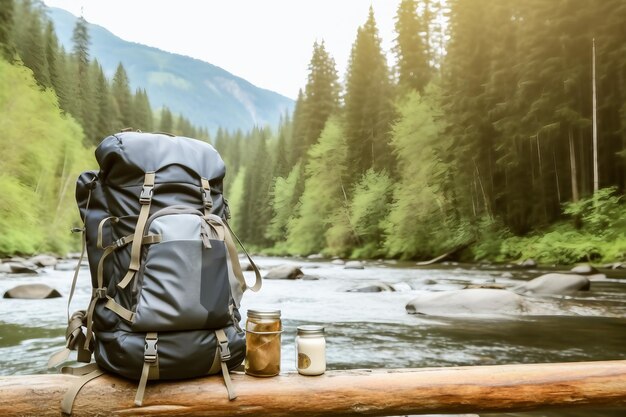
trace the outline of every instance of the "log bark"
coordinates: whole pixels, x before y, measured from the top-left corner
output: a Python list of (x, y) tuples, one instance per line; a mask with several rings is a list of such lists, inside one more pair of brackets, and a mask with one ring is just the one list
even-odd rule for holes
[[(142, 408), (132, 406), (137, 383), (107, 374), (90, 382), (79, 393), (73, 409), (73, 416), (257, 416), (261, 415), (284, 416), (333, 416), (356, 415), (384, 416), (429, 413), (473, 413), (535, 410), (552, 408), (594, 406), (626, 407), (626, 360), (618, 361), (509, 365), (391, 370), (330, 371), (319, 377), (307, 377), (292, 373), (270, 378), (256, 378), (240, 374), (231, 375), (239, 397), (229, 402), (221, 376), (171, 382), (149, 382)], [(0, 416), (60, 416), (60, 399), (77, 377), (48, 374), (44, 375), (0, 377)]]

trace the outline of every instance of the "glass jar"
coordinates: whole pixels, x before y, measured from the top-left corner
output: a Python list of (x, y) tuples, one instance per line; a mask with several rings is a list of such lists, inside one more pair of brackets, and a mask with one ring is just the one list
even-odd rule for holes
[(280, 374), (281, 350), (281, 339), (282, 327), (280, 318), (281, 310), (248, 310), (247, 314), (246, 329), (246, 350), (245, 373), (253, 376), (262, 377), (268, 377)]
[(325, 352), (326, 344), (324, 334), (324, 327), (311, 325), (297, 327), (296, 346), (296, 364), (298, 372), (303, 375), (320, 375), (324, 373), (326, 369), (326, 359)]

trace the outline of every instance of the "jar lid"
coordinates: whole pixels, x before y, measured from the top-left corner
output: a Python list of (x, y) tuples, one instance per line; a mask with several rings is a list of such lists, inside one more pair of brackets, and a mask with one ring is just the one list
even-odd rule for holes
[(307, 336), (311, 336), (316, 335), (314, 336), (323, 335), (324, 333), (324, 328), (323, 326), (313, 325), (305, 325), (297, 327), (297, 333), (298, 335)]
[(268, 318), (275, 319), (280, 318), (281, 314), (281, 310), (263, 309), (257, 309), (253, 310), (251, 309), (247, 311), (247, 315), (248, 317), (257, 318)]

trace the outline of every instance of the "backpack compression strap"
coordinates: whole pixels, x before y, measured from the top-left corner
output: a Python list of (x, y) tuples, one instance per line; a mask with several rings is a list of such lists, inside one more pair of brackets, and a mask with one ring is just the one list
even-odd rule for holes
[(142, 238), (150, 210), (155, 180), (155, 171), (150, 171), (145, 174), (143, 186), (139, 199), (141, 207), (135, 229), (133, 242), (131, 250), (131, 258), (129, 268), (125, 276), (117, 285), (120, 289), (124, 289), (132, 280), (140, 266), (140, 259), (142, 242)]
[(220, 357), (220, 364), (225, 384), (228, 394), (230, 400), (234, 400), (237, 396), (232, 383), (226, 361), (230, 359), (231, 357), (230, 351), (228, 347), (228, 339), (223, 329), (219, 329), (215, 331), (217, 341), (217, 347), (219, 351)]
[(159, 369), (158, 346), (158, 334), (155, 332), (148, 332), (145, 338), (144, 363), (134, 403), (137, 406), (142, 406), (146, 386), (149, 379), (159, 379)]

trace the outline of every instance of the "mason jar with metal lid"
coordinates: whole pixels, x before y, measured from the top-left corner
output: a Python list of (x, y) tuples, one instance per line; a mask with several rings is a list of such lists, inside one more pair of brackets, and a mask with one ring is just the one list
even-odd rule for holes
[(320, 375), (324, 373), (326, 369), (326, 361), (325, 352), (326, 344), (324, 334), (324, 327), (313, 325), (306, 325), (297, 327), (296, 346), (296, 359), (298, 372), (303, 375)]
[(281, 310), (260, 310), (248, 310), (247, 314), (246, 329), (246, 349), (245, 372), (247, 374), (260, 377), (268, 377), (280, 374), (281, 350), (281, 339), (282, 327), (280, 318), (281, 314)]

